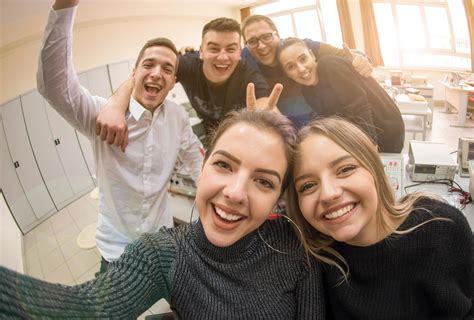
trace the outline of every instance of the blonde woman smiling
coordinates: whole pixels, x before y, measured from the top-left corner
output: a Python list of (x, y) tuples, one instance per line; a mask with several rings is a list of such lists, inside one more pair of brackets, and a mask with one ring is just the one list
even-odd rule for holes
[(466, 219), (460, 211), (428, 194), (409, 194), (399, 201), (395, 200), (390, 184), (386, 178), (379, 154), (369, 138), (356, 126), (339, 118), (324, 118), (315, 121), (300, 131), (295, 166), (293, 184), (290, 188), (290, 215), (302, 231), (302, 240), (305, 247), (313, 256), (326, 262), (323, 275), (329, 318), (343, 319), (473, 319), (473, 304), (474, 291), (473, 280), (474, 260), (473, 235)]

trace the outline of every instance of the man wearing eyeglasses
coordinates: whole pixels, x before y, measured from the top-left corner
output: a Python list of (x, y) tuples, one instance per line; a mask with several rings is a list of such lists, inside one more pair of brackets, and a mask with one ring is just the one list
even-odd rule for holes
[[(246, 47), (242, 51), (242, 57), (250, 66), (259, 71), (266, 80), (270, 87), (277, 83), (283, 84), (283, 91), (278, 102), (278, 109), (292, 120), (296, 127), (302, 126), (315, 115), (313, 111), (306, 102), (301, 93), (300, 86), (286, 76), (284, 72), (278, 63), (276, 55), (280, 42), (280, 38), (275, 24), (269, 17), (261, 15), (253, 15), (246, 18), (242, 24), (242, 33)], [(336, 48), (328, 44), (305, 39), (304, 41), (313, 52), (316, 58), (326, 55), (337, 55), (352, 60), (354, 69), (364, 76), (369, 77), (372, 71), (372, 67), (366, 58), (361, 55), (354, 55), (346, 46), (344, 50)]]

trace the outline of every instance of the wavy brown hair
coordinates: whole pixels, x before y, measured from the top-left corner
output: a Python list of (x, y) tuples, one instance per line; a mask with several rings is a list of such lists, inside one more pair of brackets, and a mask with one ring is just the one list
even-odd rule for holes
[[(355, 125), (337, 116), (316, 119), (299, 131), (295, 157), (295, 167), (299, 161), (319, 161), (315, 159), (301, 159), (298, 147), (306, 138), (314, 134), (323, 135), (337, 144), (357, 160), (360, 165), (372, 174), (377, 192), (377, 206), (375, 218), (378, 232), (386, 234), (405, 234), (432, 220), (447, 220), (442, 218), (430, 219), (416, 226), (403, 231), (393, 230), (391, 221), (400, 221), (415, 209), (415, 203), (422, 198), (439, 198), (426, 193), (413, 193), (406, 196), (397, 202), (391, 185), (385, 173), (383, 164), (377, 149), (370, 138)], [(288, 197), (289, 215), (300, 228), (301, 233), (297, 232), (306, 251), (318, 259), (336, 267), (341, 271), (343, 278), (347, 279), (349, 272), (349, 266), (345, 260), (332, 246), (335, 239), (316, 230), (304, 217), (298, 205), (298, 195), (294, 184), (292, 180), (288, 189)]]

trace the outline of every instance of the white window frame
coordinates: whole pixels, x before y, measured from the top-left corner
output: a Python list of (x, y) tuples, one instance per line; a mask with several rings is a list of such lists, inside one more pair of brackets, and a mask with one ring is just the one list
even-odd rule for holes
[[(420, 67), (418, 66), (409, 65), (404, 63), (404, 53), (412, 53), (414, 52), (424, 54), (422, 53), (438, 55), (447, 55), (455, 57), (472, 58), (469, 53), (456, 52), (455, 37), (451, 14), (449, 8), (447, 1), (443, 0), (420, 0), (416, 1), (410, 0), (373, 0), (373, 4), (380, 3), (390, 3), (394, 22), (397, 42), (398, 52), (400, 67)], [(426, 43), (424, 48), (402, 48), (402, 44), (400, 32), (399, 21), (396, 9), (396, 5), (410, 5), (419, 7)], [(430, 39), (427, 21), (425, 13), (425, 7), (436, 7), (445, 8), (447, 15), (450, 38), (450, 49), (438, 49), (430, 47)], [(439, 66), (431, 66), (434, 68), (440, 68), (445, 69), (445, 67)], [(426, 66), (421, 67), (425, 68)]]
[[(322, 42), (329, 43), (331, 42), (327, 38), (324, 20), (321, 8), (320, 0), (315, 0), (313, 5), (307, 5), (299, 7), (283, 10), (278, 11), (266, 14), (265, 15), (272, 19), (280, 17), (289, 15), (291, 18), (292, 28), (293, 28), (292, 32), (292, 36), (296, 37), (301, 38), (297, 33), (297, 29), (295, 19), (295, 14), (300, 12), (312, 10), (316, 10), (317, 16), (317, 20), (315, 23), (319, 24), (322, 39), (311, 39)], [(255, 14), (254, 9), (260, 6), (255, 6), (251, 8), (251, 13)], [(342, 33), (341, 38), (342, 40)]]

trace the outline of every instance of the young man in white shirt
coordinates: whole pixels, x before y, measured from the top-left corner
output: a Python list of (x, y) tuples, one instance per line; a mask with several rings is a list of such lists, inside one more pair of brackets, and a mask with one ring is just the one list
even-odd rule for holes
[(193, 132), (186, 112), (183, 107), (166, 100), (167, 93), (174, 87), (178, 61), (176, 48), (170, 40), (163, 38), (153, 39), (146, 43), (139, 54), (133, 74), (135, 80), (125, 124), (129, 132), (127, 152), (123, 152), (119, 147), (109, 145), (95, 135), (95, 123), (97, 115), (106, 102), (105, 98), (93, 96), (80, 85), (72, 64), (72, 25), (79, 0), (56, 0), (50, 13), (43, 40), (40, 56), (37, 78), (38, 90), (56, 111), (60, 113), (71, 125), (89, 138), (93, 147), (99, 186), (99, 212), (97, 224), (96, 241), (97, 247), (102, 256), (101, 271), (105, 268), (107, 263), (118, 259), (127, 244), (131, 242), (145, 232), (154, 232), (162, 226), (173, 226), (173, 219), (168, 207), (167, 194), (168, 182), (178, 156), (190, 169), (192, 178), (197, 181), (203, 158), (203, 151), (201, 143)]

